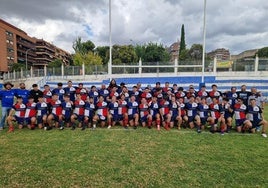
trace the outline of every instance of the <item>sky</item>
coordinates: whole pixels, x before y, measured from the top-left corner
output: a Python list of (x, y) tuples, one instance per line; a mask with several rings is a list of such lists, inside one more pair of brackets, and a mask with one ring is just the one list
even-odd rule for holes
[[(97, 46), (102, 46), (109, 45), (109, 0), (0, 0), (0, 18), (25, 31), (29, 36), (44, 39), (67, 51), (73, 52), (72, 45), (76, 38), (80, 36), (83, 41), (91, 40)], [(150, 42), (161, 44), (165, 46), (169, 46), (180, 39), (180, 33), (182, 24), (184, 24), (185, 30), (185, 40), (188, 49), (193, 44), (203, 44), (203, 24), (204, 0), (111, 0), (112, 4), (111, 8), (112, 28), (112, 44), (126, 45), (124, 44), (141, 45)], [(256, 49), (268, 46), (268, 5), (267, 0), (207, 0), (206, 13), (206, 51), (209, 52), (218, 48), (224, 48), (229, 49), (231, 54), (238, 54), (246, 50), (252, 49)]]

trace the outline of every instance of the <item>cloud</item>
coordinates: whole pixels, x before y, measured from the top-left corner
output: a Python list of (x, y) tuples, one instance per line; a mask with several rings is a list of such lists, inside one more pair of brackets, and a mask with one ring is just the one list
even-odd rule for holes
[[(68, 51), (72, 51), (72, 43), (80, 35), (84, 41), (91, 40), (97, 45), (109, 45), (109, 0), (56, 0), (58, 1), (50, 0), (45, 1), (41, 0), (29, 0), (25, 1), (17, 0), (2, 0), (0, 8), (0, 17), (6, 21), (20, 28), (28, 33), (28, 35), (49, 41)], [(141, 0), (112, 0), (112, 38), (113, 44), (142, 44), (148, 42), (157, 42), (167, 46), (180, 39), (180, 28), (183, 23), (185, 26), (186, 42), (188, 47), (195, 43), (202, 43), (203, 38), (203, 19), (204, 1), (188, 0), (149, 0), (145, 1)], [(224, 1), (218, 0), (207, 0), (207, 24), (206, 49), (209, 51), (219, 48), (225, 47), (230, 49), (231, 53), (239, 53), (244, 50), (263, 47), (268, 43), (267, 30), (268, 32), (268, 5), (265, 0), (228, 0)]]

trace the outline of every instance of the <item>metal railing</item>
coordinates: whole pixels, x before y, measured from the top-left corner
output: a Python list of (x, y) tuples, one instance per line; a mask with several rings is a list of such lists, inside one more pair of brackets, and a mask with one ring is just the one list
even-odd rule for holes
[[(173, 73), (175, 74), (183, 72), (191, 72), (202, 73), (202, 64), (200, 60), (186, 61), (180, 61), (176, 60), (173, 62), (142, 62), (140, 61), (136, 63), (126, 64), (120, 64), (112, 65), (112, 74), (138, 74), (140, 75), (146, 73)], [(87, 75), (103, 75), (108, 74), (108, 65), (94, 65), (88, 66), (84, 65), (80, 66), (66, 66), (62, 65), (61, 67), (56, 67), (50, 68), (44, 67), (44, 69), (35, 69), (31, 68), (30, 70), (26, 71), (25, 70), (9, 72), (3, 74), (3, 80), (11, 80), (28, 79), (34, 77), (44, 77), (52, 79), (58, 77), (64, 78), (68, 76)], [(268, 59), (255, 59), (246, 59), (242, 61), (233, 61), (232, 66), (227, 69), (214, 68), (217, 64), (217, 60), (215, 59), (211, 62), (205, 62), (205, 71), (208, 72), (215, 72), (213, 73), (224, 71), (236, 72), (239, 71), (249, 72), (268, 71)]]

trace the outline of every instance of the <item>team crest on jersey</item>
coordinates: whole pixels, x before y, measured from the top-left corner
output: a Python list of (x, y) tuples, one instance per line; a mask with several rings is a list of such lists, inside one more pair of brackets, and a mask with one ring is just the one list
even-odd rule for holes
[(192, 103), (192, 107), (197, 107), (198, 106), (197, 103)]
[(253, 109), (253, 111), (258, 112), (259, 111), (259, 107), (257, 106), (256, 105)]
[(237, 98), (238, 97), (236, 93), (232, 94), (233, 99), (234, 98)]

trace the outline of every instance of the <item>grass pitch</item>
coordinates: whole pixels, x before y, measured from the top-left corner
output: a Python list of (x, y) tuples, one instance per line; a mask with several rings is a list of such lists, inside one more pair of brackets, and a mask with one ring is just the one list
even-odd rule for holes
[[(218, 134), (211, 134), (206, 131), (199, 134), (192, 130), (182, 130), (160, 131), (143, 128), (124, 130), (119, 127), (109, 130), (100, 128), (94, 131), (87, 130), (83, 132), (79, 128), (74, 131), (67, 129), (62, 131), (54, 129), (52, 131), (36, 130), (32, 131), (27, 129), (17, 130), (13, 133), (7, 134), (6, 129), (0, 133), (0, 153), (1, 157), (0, 174), (0, 187), (268, 187), (268, 139), (263, 138), (259, 134), (240, 134), (233, 132), (222, 136)], [(268, 119), (267, 109), (264, 116)]]

